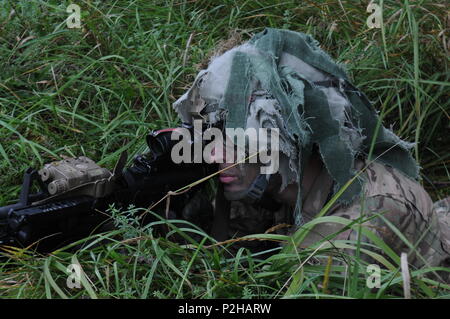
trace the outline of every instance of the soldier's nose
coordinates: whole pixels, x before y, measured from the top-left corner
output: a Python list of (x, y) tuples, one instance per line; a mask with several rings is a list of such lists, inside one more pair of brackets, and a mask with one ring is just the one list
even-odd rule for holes
[(224, 147), (221, 145), (214, 145), (214, 147), (212, 148), (210, 153), (206, 155), (209, 158), (205, 158), (206, 161), (210, 163), (215, 163), (219, 164), (224, 162)]

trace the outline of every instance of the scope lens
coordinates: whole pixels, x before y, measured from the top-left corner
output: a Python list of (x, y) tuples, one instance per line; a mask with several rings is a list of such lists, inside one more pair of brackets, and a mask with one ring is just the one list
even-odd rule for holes
[(172, 141), (171, 136), (172, 130), (168, 131), (163, 132), (159, 131), (154, 131), (147, 136), (147, 142), (152, 158), (155, 159), (170, 153), (173, 146), (178, 141)]

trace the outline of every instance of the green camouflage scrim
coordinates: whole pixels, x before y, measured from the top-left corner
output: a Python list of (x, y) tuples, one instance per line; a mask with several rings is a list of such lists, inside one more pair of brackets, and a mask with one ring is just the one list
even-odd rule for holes
[[(450, 267), (450, 213), (443, 202), (435, 209), (425, 190), (415, 180), (420, 170), (410, 151), (413, 145), (402, 140), (390, 130), (380, 125), (380, 118), (366, 96), (350, 82), (344, 69), (330, 58), (310, 35), (291, 31), (267, 28), (249, 41), (213, 59), (207, 69), (200, 71), (191, 88), (173, 104), (183, 122), (190, 123), (196, 118), (201, 118), (210, 126), (224, 120), (226, 128), (279, 127), (281, 135), (280, 160), (281, 191), (288, 184), (302, 185), (303, 170), (316, 145), (324, 166), (311, 189), (298, 188), (296, 207), (284, 206), (275, 212), (238, 202), (217, 201), (222, 195), (218, 190), (215, 219), (213, 223), (213, 236), (219, 240), (265, 232), (269, 228), (282, 224), (296, 225), (277, 229), (280, 233), (293, 234), (297, 228), (314, 219), (324, 205), (366, 164), (356, 159), (370, 155), (378, 161), (370, 165), (341, 195), (326, 215), (343, 217), (352, 220), (364, 219), (363, 227), (383, 240), (394, 252), (387, 258), (396, 259), (403, 252), (407, 253), (412, 267), (433, 266)], [(356, 240), (356, 231), (343, 229), (343, 224), (318, 224), (300, 246), (308, 246), (336, 233), (335, 240)], [(269, 244), (265, 242), (251, 241), (238, 243), (254, 250), (264, 250)], [(361, 236), (365, 246), (371, 239)]]
[[(352, 220), (368, 220), (361, 225), (377, 236), (399, 256), (403, 252), (408, 253), (408, 261), (411, 269), (426, 267), (450, 267), (450, 199), (439, 202), (434, 209), (431, 199), (421, 185), (407, 177), (397, 170), (377, 162), (372, 162), (361, 175), (365, 182), (363, 195), (348, 206), (337, 204), (327, 212), (325, 216), (336, 216)], [(234, 237), (257, 233), (263, 233), (269, 228), (279, 224), (292, 223), (292, 208), (284, 207), (275, 212), (270, 212), (266, 210), (238, 202), (232, 202), (228, 233), (229, 237)], [(312, 221), (329, 199), (329, 195), (332, 190), (333, 183), (324, 168), (307, 196), (303, 201), (305, 222)], [(344, 230), (344, 225), (336, 223), (322, 223), (317, 225), (310, 231), (300, 247), (305, 248), (316, 244), (327, 236), (331, 236), (330, 240), (347, 240), (356, 242), (358, 238), (358, 231), (350, 229)], [(260, 250), (267, 248), (258, 242), (250, 242), (243, 245), (249, 249)], [(297, 230), (296, 226), (278, 229), (278, 233), (291, 235)], [(438, 272), (444, 281), (450, 282), (449, 272)], [(371, 243), (370, 239), (361, 234), (361, 243)], [(356, 168), (360, 169), (366, 164), (358, 160)], [(375, 262), (363, 253), (362, 257), (369, 262)], [(384, 254), (375, 248), (368, 248), (379, 254)], [(354, 254), (353, 250), (345, 253)], [(402, 235), (407, 242), (402, 240)]]
[[(334, 193), (354, 176), (354, 161), (357, 156), (371, 154), (382, 162), (396, 168), (412, 178), (418, 178), (418, 167), (410, 152), (413, 145), (402, 140), (390, 130), (379, 124), (379, 116), (367, 97), (351, 83), (342, 65), (337, 64), (329, 55), (320, 48), (319, 43), (308, 34), (280, 29), (266, 28), (247, 42), (228, 51), (212, 60), (207, 69), (200, 71), (190, 89), (173, 104), (183, 122), (191, 124), (194, 118), (201, 118), (208, 124), (212, 125), (223, 120), (226, 128), (238, 129), (278, 127), (282, 142), (280, 145), (280, 173), (282, 180), (281, 189), (293, 182), (300, 184), (304, 165), (307, 161), (314, 145), (318, 146), (322, 160), (334, 182)], [(361, 193), (362, 187), (358, 180), (349, 186), (339, 198), (339, 202), (348, 204)], [(294, 213), (294, 223), (299, 226), (303, 223), (302, 202), (298, 201)], [(303, 190), (299, 187), (297, 199), (301, 199)]]

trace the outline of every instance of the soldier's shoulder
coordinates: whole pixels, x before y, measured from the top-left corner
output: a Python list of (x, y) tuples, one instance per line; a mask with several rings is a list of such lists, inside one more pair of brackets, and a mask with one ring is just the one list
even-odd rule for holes
[(385, 197), (394, 199), (399, 204), (406, 203), (413, 206), (420, 211), (426, 212), (431, 211), (433, 204), (429, 195), (419, 182), (407, 176), (400, 171), (386, 164), (375, 161), (366, 165), (366, 171), (364, 172), (365, 184), (364, 190), (367, 197), (374, 197), (381, 198)]
[[(442, 214), (446, 214), (450, 216), (450, 196), (446, 198), (445, 198), (434, 203), (434, 207), (437, 213)], [(449, 224), (450, 226), (450, 221)]]

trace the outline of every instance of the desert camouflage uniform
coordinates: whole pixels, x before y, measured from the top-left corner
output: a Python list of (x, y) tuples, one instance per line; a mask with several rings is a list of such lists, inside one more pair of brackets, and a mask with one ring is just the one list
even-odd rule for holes
[[(326, 216), (337, 216), (354, 220), (360, 218), (364, 213), (364, 220), (371, 219), (362, 224), (381, 238), (398, 256), (403, 252), (408, 253), (408, 261), (411, 267), (433, 266), (450, 267), (450, 213), (448, 209), (450, 203), (449, 199), (440, 202), (435, 209), (429, 196), (421, 186), (398, 171), (386, 165), (375, 162), (368, 166), (366, 171), (360, 176), (365, 179), (364, 195), (355, 200), (350, 206), (336, 205), (329, 210)], [(292, 207), (283, 206), (275, 212), (238, 202), (232, 202), (229, 219), (228, 234), (229, 238), (258, 233), (263, 233), (271, 227), (285, 223), (292, 224)], [(306, 222), (311, 221), (328, 201), (332, 192), (333, 183), (324, 167), (321, 173), (303, 200), (303, 216)], [(342, 230), (344, 225), (335, 223), (323, 223), (315, 226), (302, 243), (301, 247), (307, 247), (326, 237)], [(341, 240), (357, 240), (357, 231), (349, 229), (338, 234), (334, 239)], [(248, 248), (257, 251), (269, 248), (272, 244), (252, 241), (242, 245)], [(417, 246), (416, 253), (397, 235), (384, 219), (398, 229), (411, 244)], [(293, 234), (295, 227), (278, 229), (277, 233)], [(448, 273), (442, 273), (444, 280), (449, 282)], [(361, 242), (371, 242), (368, 238), (361, 236)], [(358, 170), (364, 166), (364, 162), (358, 161)]]

